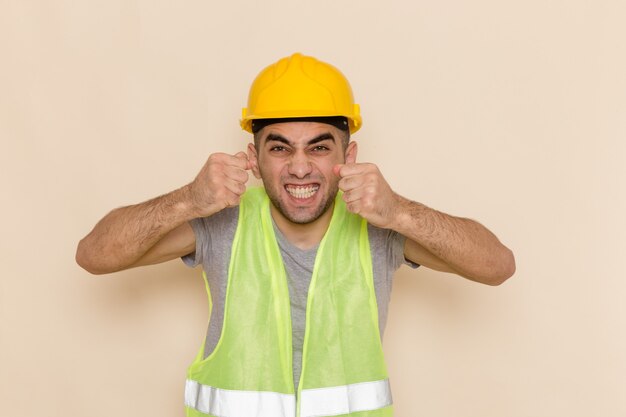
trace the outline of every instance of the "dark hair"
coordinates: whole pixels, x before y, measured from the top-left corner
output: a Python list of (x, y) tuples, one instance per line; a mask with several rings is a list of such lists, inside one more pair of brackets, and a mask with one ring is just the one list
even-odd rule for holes
[(266, 126), (271, 124), (289, 122), (315, 122), (329, 124), (334, 126), (343, 131), (349, 131), (349, 124), (347, 118), (342, 116), (316, 117), (305, 117), (283, 118), (276, 118), (256, 119), (251, 121), (251, 129), (253, 133), (256, 133)]
[(346, 149), (350, 139), (350, 133), (349, 124), (347, 118), (343, 116), (331, 116), (329, 117), (310, 117), (288, 118), (280, 118), (258, 119), (252, 120), (252, 126), (251, 126), (254, 137), (255, 145), (258, 149), (260, 138), (259, 132), (265, 127), (272, 124), (291, 122), (298, 122), (302, 121), (307, 122), (313, 122), (329, 124), (339, 129), (343, 134), (341, 138), (344, 150)]

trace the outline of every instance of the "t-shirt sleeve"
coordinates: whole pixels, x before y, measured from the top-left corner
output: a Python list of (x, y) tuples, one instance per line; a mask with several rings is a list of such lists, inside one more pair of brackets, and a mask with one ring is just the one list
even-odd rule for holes
[(227, 241), (223, 237), (228, 236), (232, 239), (235, 233), (238, 215), (238, 207), (231, 207), (223, 210), (211, 216), (207, 217), (192, 219), (189, 223), (194, 233), (196, 242), (196, 251), (182, 257), (182, 261), (189, 267), (194, 267), (198, 265), (208, 265), (211, 254), (225, 254), (228, 249), (219, 247), (219, 242)]
[(391, 251), (390, 256), (393, 263), (394, 269), (398, 269), (403, 264), (408, 266), (414, 269), (418, 268), (420, 265), (409, 260), (404, 256), (404, 247), (406, 239), (403, 235), (397, 232), (393, 231), (389, 231), (389, 238), (390, 242), (389, 249)]
[(203, 262), (203, 254), (206, 253), (207, 241), (210, 237), (206, 222), (207, 218), (196, 218), (189, 221), (190, 226), (191, 226), (195, 236), (195, 250), (196, 251), (182, 257), (182, 261), (189, 267), (195, 267)]
[(401, 234), (392, 230), (379, 228), (369, 224), (368, 228), (372, 253), (373, 258), (375, 262), (374, 266), (375, 274), (378, 273), (382, 277), (386, 277), (389, 281), (396, 270), (402, 265), (407, 265), (413, 268), (419, 267), (419, 265), (407, 260), (404, 255), (404, 251), (405, 237)]

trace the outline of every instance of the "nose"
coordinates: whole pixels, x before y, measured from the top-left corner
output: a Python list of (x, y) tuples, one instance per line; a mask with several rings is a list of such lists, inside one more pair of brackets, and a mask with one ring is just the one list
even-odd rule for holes
[(305, 152), (300, 150), (295, 152), (290, 159), (288, 167), (288, 171), (290, 175), (293, 175), (298, 178), (304, 178), (311, 173), (312, 169), (311, 163)]

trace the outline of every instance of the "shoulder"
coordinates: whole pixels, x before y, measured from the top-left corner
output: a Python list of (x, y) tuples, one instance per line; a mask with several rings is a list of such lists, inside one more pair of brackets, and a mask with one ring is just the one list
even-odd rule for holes
[(195, 224), (201, 227), (213, 227), (222, 224), (227, 224), (233, 222), (237, 222), (237, 218), (239, 214), (239, 205), (234, 207), (228, 207), (210, 216), (204, 217), (199, 217), (190, 221), (193, 228), (194, 223)]
[(391, 269), (395, 270), (404, 264), (416, 269), (419, 265), (407, 260), (404, 255), (404, 248), (406, 240), (405, 236), (393, 230), (376, 227), (368, 223), (368, 233), (372, 255), (375, 262), (378, 260), (385, 260)]
[(197, 218), (190, 221), (192, 227), (197, 238), (200, 234), (209, 235), (222, 234), (223, 230), (236, 226), (239, 212), (239, 206), (226, 208), (208, 217)]
[(393, 242), (404, 244), (405, 237), (399, 233), (393, 230), (381, 228), (368, 223), (368, 235), (371, 243), (375, 242), (380, 243), (387, 245), (393, 244)]
[(224, 254), (232, 242), (237, 226), (238, 215), (239, 211), (238, 207), (225, 208), (219, 212), (207, 217), (203, 217), (194, 219), (189, 222), (193, 230), (195, 237), (195, 252), (183, 257), (183, 261), (189, 266), (193, 267), (199, 264), (203, 264), (207, 261), (215, 258), (214, 253), (216, 250)]

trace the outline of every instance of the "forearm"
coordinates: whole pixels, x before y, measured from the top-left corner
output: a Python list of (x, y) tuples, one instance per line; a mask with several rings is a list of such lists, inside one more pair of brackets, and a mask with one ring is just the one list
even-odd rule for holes
[(515, 270), (515, 262), (512, 252), (499, 241), (497, 237), (486, 228), (477, 222), (469, 219), (452, 216), (430, 208), (422, 204), (408, 200), (396, 194), (397, 204), (397, 213), (396, 220), (391, 228), (402, 234), (428, 251), (448, 266), (451, 271), (474, 281), (492, 285), (498, 285), (511, 276)]
[(189, 188), (186, 186), (172, 192), (142, 203), (113, 210), (97, 223), (93, 230), (84, 238), (80, 242), (77, 249), (76, 260), (81, 266), (90, 272), (97, 274), (114, 272), (128, 268), (136, 262), (161, 239), (168, 233), (185, 222), (195, 217), (193, 206), (189, 193)]
[(375, 226), (395, 230), (407, 238), (404, 250), (405, 256), (412, 261), (437, 270), (453, 272), (472, 280), (492, 285), (499, 284), (511, 276), (516, 268), (512, 252), (498, 241), (495, 235), (477, 222), (444, 214), (419, 203), (408, 200), (394, 192), (385, 180), (376, 165), (368, 163), (350, 163), (334, 166), (334, 173), (340, 177), (339, 188), (344, 192), (343, 197), (349, 211), (360, 215)]

